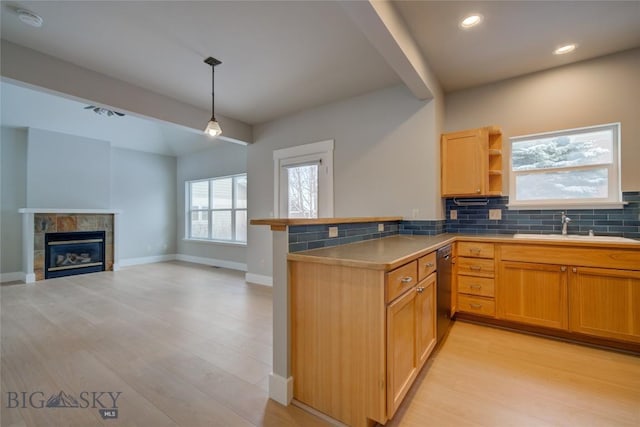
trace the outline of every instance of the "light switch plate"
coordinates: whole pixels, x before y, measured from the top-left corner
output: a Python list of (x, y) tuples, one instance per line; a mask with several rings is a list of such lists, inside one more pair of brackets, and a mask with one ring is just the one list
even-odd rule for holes
[(334, 237), (338, 237), (338, 227), (336, 226), (332, 227), (329, 227), (329, 237), (332, 238)]
[(501, 220), (502, 218), (501, 211), (502, 213), (501, 209), (490, 209), (489, 212), (489, 219), (492, 220)]
[(384, 232), (384, 224), (378, 224), (378, 231), (380, 232)]
[(453, 220), (457, 220), (457, 210), (450, 210), (450, 219)]

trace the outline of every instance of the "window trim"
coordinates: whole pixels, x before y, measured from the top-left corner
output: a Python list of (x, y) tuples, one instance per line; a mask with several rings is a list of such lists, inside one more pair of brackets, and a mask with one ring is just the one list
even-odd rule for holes
[(281, 198), (283, 190), (282, 168), (287, 166), (300, 165), (319, 163), (318, 174), (318, 183), (319, 187), (318, 200), (318, 218), (334, 217), (333, 164), (334, 139), (322, 141), (286, 148), (273, 151), (274, 167), (274, 208), (273, 213), (276, 218), (284, 218), (286, 214), (286, 208), (283, 208)]
[[(613, 122), (604, 124), (517, 136), (509, 138), (509, 190), (509, 203), (506, 207), (510, 210), (537, 210), (574, 209), (622, 209), (627, 203), (622, 201), (621, 180), (621, 169), (620, 165), (621, 159), (621, 122)], [(613, 148), (611, 164), (599, 164), (550, 168), (545, 171), (559, 171), (604, 168), (608, 169), (608, 189), (609, 197), (605, 199), (555, 199), (520, 201), (516, 201), (516, 177), (520, 174), (532, 172), (530, 170), (522, 171), (513, 171), (512, 147), (514, 142), (540, 137), (560, 136), (609, 129), (613, 131)]]
[[(247, 178), (247, 173), (235, 174), (202, 179), (188, 180), (185, 181), (185, 234), (184, 241), (199, 243), (203, 243), (226, 244), (240, 246), (247, 246), (247, 241), (235, 240), (236, 230), (236, 211), (244, 211), (248, 212), (248, 206), (244, 208), (239, 208), (235, 207), (236, 201), (236, 192), (235, 177), (242, 177)], [(212, 236), (212, 213), (216, 211), (231, 211), (231, 222), (232, 226), (231, 233), (234, 238), (229, 240), (221, 239), (194, 237), (191, 236), (192, 229), (191, 214), (194, 212), (208, 212), (208, 235)], [(232, 177), (232, 190), (231, 194), (232, 208), (213, 208), (211, 204), (212, 198), (212, 182), (218, 180), (227, 179)], [(191, 209), (191, 184), (200, 182), (208, 182), (208, 195), (209, 207), (206, 209)]]

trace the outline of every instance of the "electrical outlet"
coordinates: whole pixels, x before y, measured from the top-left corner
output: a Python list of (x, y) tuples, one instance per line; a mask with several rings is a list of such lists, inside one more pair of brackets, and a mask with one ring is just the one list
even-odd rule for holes
[(384, 224), (380, 223), (382, 224), (378, 224), (378, 232), (384, 232)]
[(501, 209), (490, 209), (489, 212), (489, 219), (492, 220), (501, 220), (502, 217), (501, 212), (502, 212)]
[(450, 219), (453, 220), (457, 220), (458, 216), (457, 215), (457, 210), (450, 210)]
[(338, 227), (336, 226), (332, 227), (329, 227), (329, 238), (331, 238), (338, 237)]

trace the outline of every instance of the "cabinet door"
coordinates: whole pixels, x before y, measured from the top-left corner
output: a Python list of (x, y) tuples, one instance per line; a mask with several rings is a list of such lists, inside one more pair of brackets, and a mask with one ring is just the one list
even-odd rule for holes
[(497, 314), (499, 318), (535, 325), (566, 330), (568, 326), (567, 277), (567, 266), (514, 262), (502, 262), (499, 274), (500, 281), (498, 289)]
[(392, 417), (412, 384), (417, 374), (418, 366), (416, 342), (417, 312), (416, 308), (417, 292), (415, 286), (406, 292), (387, 307), (387, 402), (388, 418)]
[(486, 156), (485, 150), (486, 140), (485, 130), (479, 129), (442, 135), (441, 146), (441, 162), (442, 196), (481, 195), (486, 193), (484, 176), (487, 174), (485, 162), (483, 160)]
[(417, 311), (416, 322), (418, 361), (418, 368), (422, 367), (428, 358), (436, 344), (437, 327), (436, 304), (436, 274), (433, 273), (417, 285), (416, 308)]
[(609, 269), (573, 267), (569, 274), (570, 316), (570, 327), (571, 331), (603, 337), (636, 342), (640, 342), (640, 271), (630, 271)]

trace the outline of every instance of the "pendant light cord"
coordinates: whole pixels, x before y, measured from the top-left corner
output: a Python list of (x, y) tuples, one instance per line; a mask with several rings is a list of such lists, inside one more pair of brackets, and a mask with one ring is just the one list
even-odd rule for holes
[(215, 106), (215, 102), (214, 87), (215, 89), (214, 81), (215, 69), (215, 65), (211, 64), (212, 70), (212, 116), (212, 120), (215, 121), (215, 112), (214, 108)]

